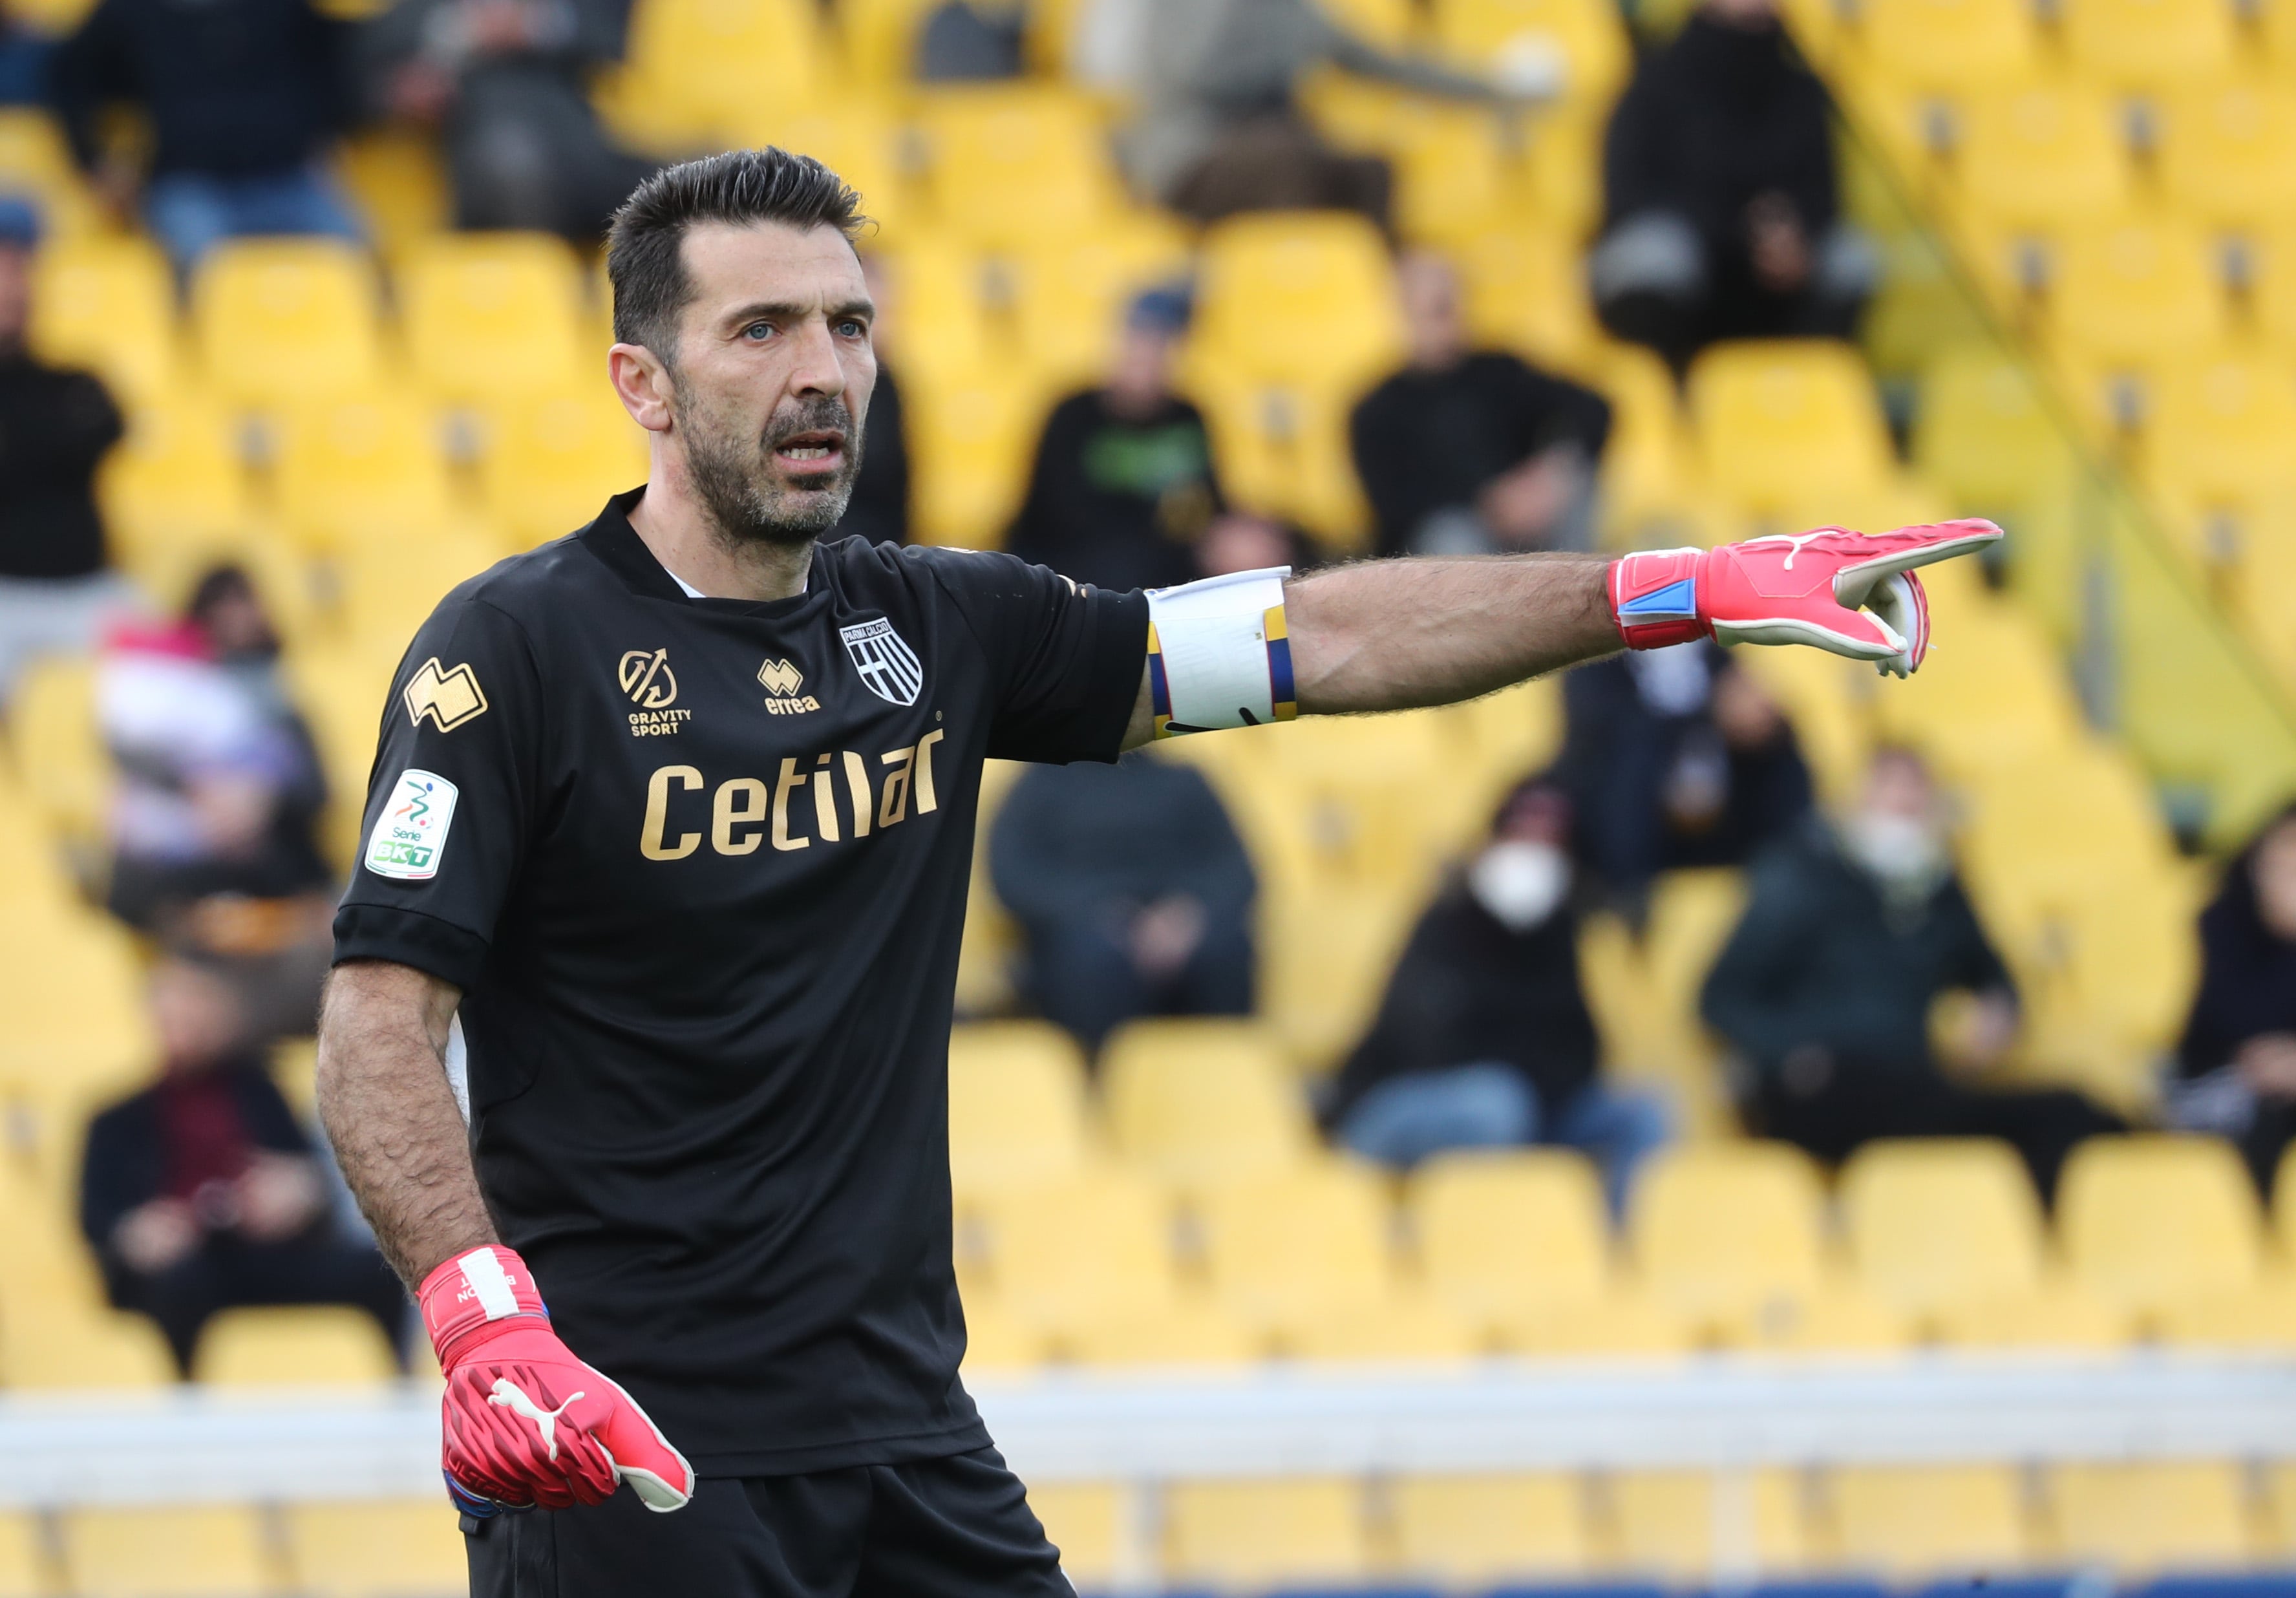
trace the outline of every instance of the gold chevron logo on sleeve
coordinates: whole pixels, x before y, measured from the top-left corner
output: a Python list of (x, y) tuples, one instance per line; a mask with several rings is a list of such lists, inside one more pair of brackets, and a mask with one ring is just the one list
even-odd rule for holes
[(441, 733), (449, 732), (484, 713), (489, 705), (471, 667), (466, 663), (444, 670), (436, 656), (425, 661), (404, 689), (403, 699), (412, 720), (418, 727), (427, 717)]

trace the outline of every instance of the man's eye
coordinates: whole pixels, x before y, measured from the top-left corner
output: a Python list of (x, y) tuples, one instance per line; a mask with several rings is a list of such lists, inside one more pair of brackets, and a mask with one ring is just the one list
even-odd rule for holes
[(742, 337), (755, 340), (761, 341), (771, 335), (774, 331), (771, 324), (763, 322), (751, 324), (742, 331)]
[(840, 324), (840, 332), (848, 337), (858, 338), (866, 336), (868, 330), (866, 325), (856, 320), (849, 319)]

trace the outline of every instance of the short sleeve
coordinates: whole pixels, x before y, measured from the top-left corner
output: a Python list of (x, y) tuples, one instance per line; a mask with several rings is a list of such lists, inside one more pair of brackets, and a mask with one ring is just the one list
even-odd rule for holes
[(995, 716), (987, 752), (990, 758), (1054, 763), (1117, 758), (1136, 701), (1146, 660), (1148, 607), (1141, 592), (1115, 593), (1079, 583), (1003, 553), (935, 549), (909, 552), (926, 563), (943, 593), (960, 612), (988, 658)]
[(335, 960), (383, 959), (415, 967), (467, 990), (483, 971), (499, 914), (521, 869), (538, 811), (543, 771), (540, 674), (529, 636), (514, 619), (488, 601), (458, 593), (434, 611), (399, 666), (384, 713), (351, 880), (335, 920)]

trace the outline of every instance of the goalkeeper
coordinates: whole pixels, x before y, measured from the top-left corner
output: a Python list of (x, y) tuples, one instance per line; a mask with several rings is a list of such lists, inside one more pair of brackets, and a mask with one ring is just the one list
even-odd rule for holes
[(1145, 594), (1086, 588), (1004, 555), (832, 540), (860, 461), (874, 368), (871, 304), (852, 246), (857, 198), (818, 162), (770, 150), (709, 157), (651, 176), (618, 213), (610, 242), (615, 389), (652, 441), (651, 477), (578, 532), (508, 561), (452, 592), (422, 627), (394, 679), (321, 1029), (320, 1106), (346, 1172), (393, 1265), (415, 1289), (445, 1375), (443, 1469), (467, 1535), (474, 1594), (1067, 1594), (1056, 1557), (957, 1378), (965, 1337), (951, 1265), (945, 1054), (982, 761), (1110, 759), (1152, 737), (1291, 717), (1445, 704), (1615, 650), (1697, 639), (1812, 644), (1909, 674), (1927, 648), (1927, 608), (1914, 569), (1999, 537), (1985, 523), (1756, 541), (1707, 552), (1367, 562), (1297, 580), (1267, 571)]

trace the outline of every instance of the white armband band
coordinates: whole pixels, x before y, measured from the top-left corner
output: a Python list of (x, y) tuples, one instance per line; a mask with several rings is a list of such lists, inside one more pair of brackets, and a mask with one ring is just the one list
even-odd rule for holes
[(1283, 587), (1289, 566), (1236, 573), (1147, 593), (1150, 612), (1148, 660), (1156, 737), (1289, 720), (1297, 715)]

